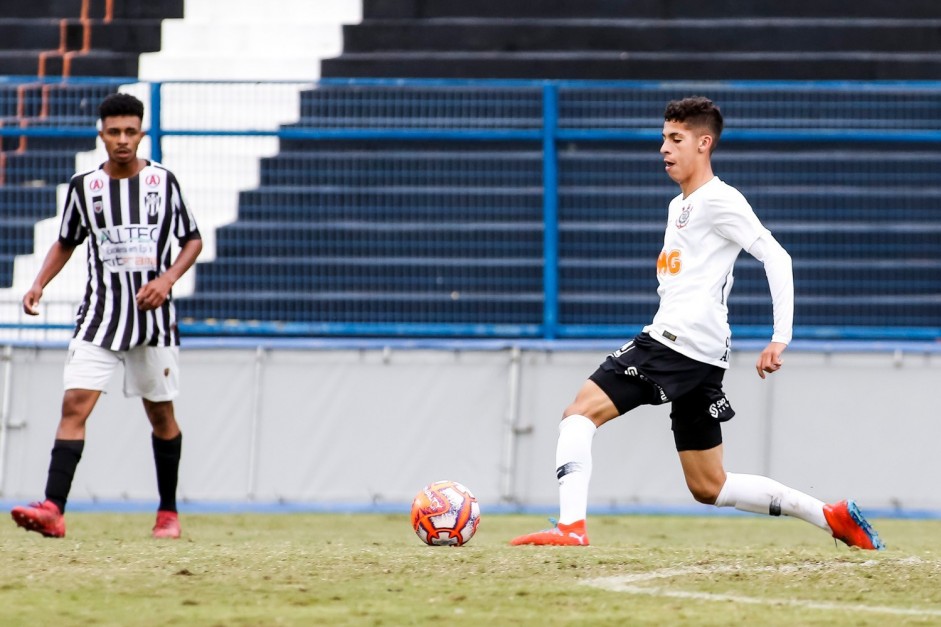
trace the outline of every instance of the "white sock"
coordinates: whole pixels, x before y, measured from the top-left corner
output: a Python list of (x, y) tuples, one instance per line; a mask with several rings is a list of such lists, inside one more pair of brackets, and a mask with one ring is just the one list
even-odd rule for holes
[(591, 447), (596, 427), (590, 419), (581, 415), (570, 415), (560, 422), (556, 456), (557, 476), (559, 481), (560, 509), (559, 523), (570, 524), (586, 518), (587, 512), (588, 489), (591, 475), (592, 466)]
[(756, 475), (727, 473), (727, 479), (715, 503), (717, 507), (732, 506), (739, 510), (774, 516), (784, 515), (798, 518), (829, 531), (823, 512), (824, 502), (766, 477)]

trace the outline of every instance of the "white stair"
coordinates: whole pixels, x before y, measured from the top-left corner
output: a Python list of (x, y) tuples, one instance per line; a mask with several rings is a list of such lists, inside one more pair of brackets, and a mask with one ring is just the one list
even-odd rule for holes
[(320, 60), (338, 55), (342, 50), (342, 24), (357, 24), (362, 18), (361, 0), (185, 0), (183, 19), (163, 21), (161, 51), (140, 55), (139, 75), (142, 80), (190, 79), (195, 80), (221, 79), (242, 80), (311, 80), (320, 77)]

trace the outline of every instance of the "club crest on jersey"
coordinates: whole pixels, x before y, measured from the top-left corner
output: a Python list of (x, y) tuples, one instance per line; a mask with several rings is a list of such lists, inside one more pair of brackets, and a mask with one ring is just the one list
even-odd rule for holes
[(690, 204), (683, 207), (677, 219), (675, 224), (676, 228), (681, 229), (685, 227), (689, 223), (690, 215), (693, 209), (693, 205)]
[(149, 187), (156, 187), (160, 184), (161, 180), (159, 176), (160, 175), (152, 174), (146, 177), (145, 182)]
[(103, 209), (103, 200), (101, 196), (93, 197), (92, 202), (93, 209), (95, 213), (102, 213)]
[(102, 179), (98, 178), (94, 178), (89, 181), (88, 186), (90, 191), (100, 191), (103, 187), (103, 183)]
[(159, 192), (147, 192), (144, 201), (148, 216), (156, 216), (161, 208), (161, 198)]

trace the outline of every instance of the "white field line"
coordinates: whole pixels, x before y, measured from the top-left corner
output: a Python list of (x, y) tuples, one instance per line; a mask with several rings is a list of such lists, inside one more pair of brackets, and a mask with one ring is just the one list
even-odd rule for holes
[[(738, 595), (683, 591), (668, 587), (643, 585), (653, 581), (672, 579), (694, 575), (750, 574), (773, 573), (780, 574), (829, 570), (843, 570), (851, 568), (865, 568), (880, 564), (886, 564), (886, 560), (871, 560), (861, 563), (846, 563), (791, 565), (754, 567), (735, 565), (713, 566), (697, 566), (663, 569), (645, 573), (604, 577), (587, 580), (582, 584), (611, 591), (642, 595), (694, 600), (728, 602), (757, 605), (789, 606), (832, 611), (863, 612), (910, 616), (941, 616), (941, 609), (911, 608), (817, 601), (800, 599), (767, 598)], [(923, 563), (919, 558), (906, 558), (895, 562), (901, 565)]]

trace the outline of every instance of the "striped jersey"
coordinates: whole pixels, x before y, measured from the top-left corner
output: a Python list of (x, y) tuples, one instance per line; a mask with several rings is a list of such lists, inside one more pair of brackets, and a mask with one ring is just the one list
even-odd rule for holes
[(74, 337), (114, 351), (124, 351), (139, 345), (160, 346), (178, 346), (179, 340), (175, 310), (170, 296), (159, 309), (140, 311), (136, 303), (136, 295), (142, 285), (163, 273), (171, 264), (171, 237), (182, 243), (200, 236), (194, 217), (185, 204), (174, 174), (158, 163), (148, 161), (137, 175), (124, 179), (112, 179), (100, 165), (97, 169), (75, 174), (70, 181), (58, 239), (66, 246), (76, 246), (87, 239), (87, 261), (88, 279), (83, 300), (77, 311)]

